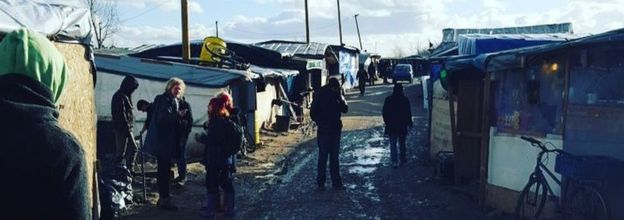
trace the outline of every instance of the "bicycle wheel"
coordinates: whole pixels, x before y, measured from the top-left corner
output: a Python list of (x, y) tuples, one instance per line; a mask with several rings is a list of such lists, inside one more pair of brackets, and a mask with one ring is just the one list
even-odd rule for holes
[(544, 206), (548, 195), (548, 190), (546, 184), (542, 182), (541, 178), (536, 177), (535, 178), (533, 174), (529, 181), (520, 194), (516, 206), (516, 211), (515, 209), (517, 219), (524, 219), (528, 218), (530, 219), (539, 217)]
[(592, 186), (579, 184), (574, 182), (567, 183), (564, 191), (566, 194), (565, 200), (563, 203), (563, 212), (566, 219), (583, 220), (583, 219), (592, 220), (610, 220), (610, 212), (603, 196), (596, 188)]

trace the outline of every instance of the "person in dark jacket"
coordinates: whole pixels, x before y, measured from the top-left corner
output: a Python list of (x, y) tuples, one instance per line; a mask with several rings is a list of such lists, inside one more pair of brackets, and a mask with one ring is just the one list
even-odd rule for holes
[(376, 64), (375, 66), (374, 62), (371, 62), (368, 67), (368, 71), (370, 83), (370, 84), (372, 87), (375, 83), (376, 78), (377, 80), (377, 73)]
[(218, 201), (219, 187), (224, 191), (224, 206), (226, 216), (231, 217), (235, 216), (235, 196), (234, 187), (232, 182), (233, 178), (234, 155), (228, 155), (226, 148), (231, 144), (235, 134), (234, 127), (234, 122), (232, 116), (233, 102), (231, 97), (227, 92), (222, 92), (210, 101), (208, 109), (209, 120), (205, 127), (206, 135), (200, 138), (199, 141), (205, 144), (204, 164), (206, 169), (206, 181), (207, 195), (206, 206), (202, 211), (201, 216), (211, 219), (215, 214), (215, 208)]
[(340, 84), (336, 78), (330, 78), (328, 84), (320, 88), (315, 95), (311, 106), (310, 115), (312, 120), (315, 121), (318, 127), (317, 134), (317, 141), (319, 149), (319, 158), (317, 167), (318, 171), (316, 182), (318, 189), (322, 191), (325, 187), (327, 159), (329, 158), (331, 180), (333, 188), (340, 190), (344, 189), (339, 172), (339, 161), (340, 141), (342, 125), (341, 114), (348, 112), (348, 106), (344, 97), (341, 93), (341, 88)]
[(25, 29), (20, 29), (7, 34), (0, 44), (0, 141), (0, 172), (2, 176), (0, 183), (0, 193), (4, 202), (0, 207), (1, 219), (11, 220), (18, 219), (56, 219), (83, 220), (92, 218), (88, 197), (89, 189), (87, 178), (85, 155), (80, 144), (70, 133), (59, 126), (57, 104), (62, 97), (64, 88), (70, 75), (62, 55), (46, 37), (36, 32)]
[(364, 95), (365, 91), (366, 83), (368, 80), (368, 73), (365, 71), (363, 65), (358, 71), (356, 77), (358, 80), (358, 86), (360, 91), (360, 95)]
[(123, 80), (118, 90), (114, 94), (111, 101), (111, 109), (114, 137), (115, 135), (115, 155), (117, 159), (117, 162), (121, 162), (125, 159), (126, 166), (130, 172), (134, 173), (133, 167), (137, 152), (138, 147), (134, 139), (133, 131), (134, 121), (133, 111), (132, 94), (139, 86), (138, 82), (135, 77), (128, 75)]
[(390, 150), (392, 166), (395, 168), (399, 166), (397, 158), (397, 139), (399, 143), (400, 161), (401, 165), (407, 162), (406, 157), (406, 138), (408, 129), (413, 126), (410, 103), (408, 99), (404, 94), (402, 84), (395, 84), (391, 95), (385, 99), (382, 111), (384, 123), (385, 123), (385, 134), (388, 135), (390, 143)]
[(185, 112), (178, 120), (177, 135), (176, 140), (177, 138), (176, 159), (178, 171), (178, 176), (173, 180), (180, 185), (184, 185), (186, 181), (187, 168), (186, 159), (186, 148), (188, 137), (193, 125), (193, 118), (191, 108), (189, 103), (182, 97), (179, 102), (179, 111)]
[(153, 155), (157, 158), (157, 181), (159, 193), (158, 207), (164, 209), (177, 212), (178, 208), (172, 201), (170, 195), (170, 180), (171, 162), (175, 155), (176, 149), (178, 146), (176, 130), (177, 129), (179, 120), (187, 114), (189, 110), (180, 110), (179, 103), (185, 88), (184, 82), (180, 78), (173, 77), (168, 81), (164, 93), (157, 96), (152, 103), (151, 112), (151, 117), (144, 144), (146, 152)]
[(151, 104), (149, 101), (142, 99), (137, 102), (137, 106), (136, 104), (138, 110), (147, 114), (142, 130), (141, 129), (140, 134), (142, 134), (146, 132), (149, 126), (149, 122), (151, 118)]

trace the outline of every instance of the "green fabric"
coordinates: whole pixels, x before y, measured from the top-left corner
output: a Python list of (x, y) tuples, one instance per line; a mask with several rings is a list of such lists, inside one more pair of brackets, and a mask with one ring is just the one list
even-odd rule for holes
[(43, 35), (31, 30), (25, 29), (21, 29), (8, 33), (0, 43), (0, 75), (9, 74), (13, 73), (26, 75), (45, 85), (51, 90), (55, 103), (57, 103), (67, 82), (68, 70), (63, 56), (49, 40)]

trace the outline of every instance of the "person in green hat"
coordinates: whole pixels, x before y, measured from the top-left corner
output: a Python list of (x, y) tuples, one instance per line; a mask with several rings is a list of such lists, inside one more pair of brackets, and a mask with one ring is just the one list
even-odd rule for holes
[(59, 127), (57, 104), (62, 97), (69, 73), (63, 56), (45, 36), (28, 29), (20, 29), (6, 34), (0, 43), (0, 139), (2, 143), (0, 147), (0, 172), (2, 176), (0, 183), (0, 193), (4, 202), (0, 209), (0, 219), (91, 219), (91, 212), (89, 206), (85, 157), (81, 146), (71, 134)]

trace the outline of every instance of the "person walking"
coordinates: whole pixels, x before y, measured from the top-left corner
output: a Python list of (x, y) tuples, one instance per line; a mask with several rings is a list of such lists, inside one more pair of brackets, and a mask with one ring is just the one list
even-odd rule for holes
[(325, 188), (326, 172), (327, 160), (329, 156), (330, 173), (333, 188), (340, 191), (344, 188), (339, 171), (339, 158), (341, 131), (342, 127), (341, 114), (348, 112), (348, 106), (344, 97), (341, 93), (341, 87), (339, 81), (335, 78), (330, 78), (328, 84), (320, 88), (314, 97), (311, 107), (310, 114), (311, 118), (318, 125), (317, 136), (317, 141), (319, 149), (319, 158), (317, 168), (318, 171), (316, 181), (318, 190), (323, 191)]
[(362, 66), (358, 71), (356, 77), (358, 81), (358, 86), (360, 91), (360, 95), (364, 95), (365, 91), (366, 83), (368, 80), (368, 75), (367, 73)]
[(185, 89), (185, 83), (179, 78), (173, 77), (167, 83), (164, 93), (156, 96), (150, 107), (151, 115), (145, 141), (145, 152), (152, 154), (157, 158), (157, 182), (159, 194), (158, 207), (166, 210), (177, 211), (178, 207), (173, 202), (170, 195), (170, 183), (171, 162), (175, 155), (176, 149), (178, 146), (176, 130), (178, 121), (187, 114), (189, 110), (180, 110), (180, 101)]
[(133, 133), (134, 119), (133, 112), (132, 93), (138, 88), (139, 84), (135, 77), (128, 75), (123, 79), (119, 89), (113, 94), (111, 102), (111, 109), (113, 129), (115, 140), (115, 152), (116, 164), (120, 163), (125, 160), (126, 168), (134, 175), (135, 173), (133, 167), (138, 149)]
[(9, 220), (16, 219), (50, 219), (87, 220), (92, 218), (88, 195), (90, 191), (87, 179), (85, 156), (82, 146), (69, 132), (60, 127), (58, 122), (59, 112), (57, 106), (61, 98), (67, 94), (64, 90), (71, 75), (63, 56), (46, 37), (34, 31), (26, 29), (20, 29), (6, 34), (0, 44), (0, 139), (2, 143), (0, 149), (0, 172), (2, 176), (0, 183), (0, 194), (4, 202), (0, 207), (1, 218)]
[(219, 196), (219, 187), (223, 190), (224, 207), (226, 216), (231, 217), (235, 216), (235, 193), (233, 183), (233, 173), (235, 169), (235, 165), (234, 158), (236, 153), (230, 150), (234, 148), (236, 136), (235, 125), (232, 117), (233, 101), (230, 95), (226, 92), (222, 92), (210, 101), (208, 108), (209, 121), (205, 125), (205, 129), (206, 135), (199, 137), (198, 141), (205, 144), (204, 164), (206, 169), (206, 187), (207, 191), (206, 206), (202, 209), (201, 216), (207, 219), (212, 219), (215, 215), (215, 210)]
[(186, 147), (188, 139), (189, 134), (191, 131), (193, 123), (193, 118), (191, 108), (189, 103), (182, 97), (179, 102), (179, 111), (186, 112), (179, 119), (177, 125), (177, 138), (176, 158), (178, 173), (178, 177), (174, 178), (174, 182), (181, 186), (185, 184), (186, 180), (187, 169), (186, 158)]
[(397, 141), (399, 142), (400, 164), (402, 165), (406, 163), (406, 138), (408, 129), (413, 126), (410, 103), (408, 99), (404, 94), (403, 88), (402, 84), (394, 84), (393, 93), (385, 99), (382, 111), (384, 123), (385, 123), (385, 134), (388, 135), (390, 143), (390, 150), (392, 166), (396, 169), (399, 165), (399, 162), (397, 158)]

